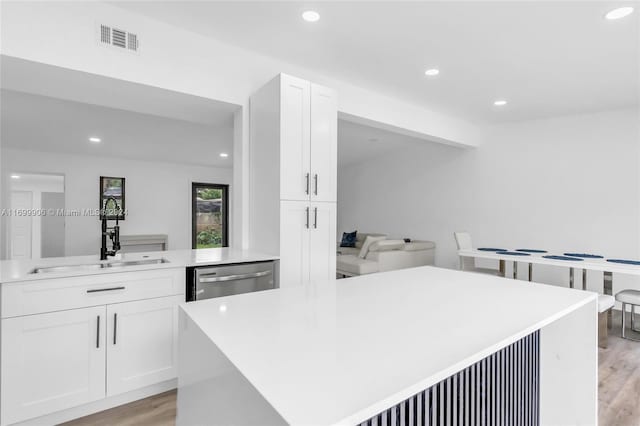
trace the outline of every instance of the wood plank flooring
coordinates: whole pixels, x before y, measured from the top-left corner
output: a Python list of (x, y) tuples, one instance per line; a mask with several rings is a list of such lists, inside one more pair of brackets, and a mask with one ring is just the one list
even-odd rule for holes
[[(613, 327), (610, 332), (608, 349), (599, 349), (599, 425), (604, 426), (640, 426), (640, 343), (622, 339), (620, 333), (621, 312), (614, 310), (613, 321)], [(630, 337), (640, 339), (640, 333), (630, 333)], [(630, 321), (627, 317), (627, 327)]]
[[(640, 343), (621, 339), (620, 334), (620, 311), (614, 311), (614, 325), (610, 332), (608, 349), (599, 349), (599, 425), (604, 426), (640, 426)], [(171, 391), (66, 423), (65, 426), (136, 426), (140, 425), (171, 426), (175, 425), (176, 403), (176, 391)]]
[(65, 426), (170, 426), (175, 426), (176, 406), (176, 391), (174, 390), (117, 407), (62, 424)]

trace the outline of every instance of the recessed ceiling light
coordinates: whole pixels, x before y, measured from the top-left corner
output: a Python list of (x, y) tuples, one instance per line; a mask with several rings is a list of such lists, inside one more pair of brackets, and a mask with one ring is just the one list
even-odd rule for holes
[(90, 142), (95, 143), (99, 143), (101, 142), (101, 138), (95, 137), (90, 137), (89, 140)]
[(495, 106), (503, 106), (507, 104), (508, 102), (505, 100), (496, 100), (494, 103)]
[(625, 6), (627, 7), (622, 7), (614, 9), (608, 12), (605, 16), (606, 19), (611, 20), (615, 20), (620, 19), (629, 15), (634, 11), (634, 8), (629, 6)]
[(432, 68), (434, 69), (428, 69), (425, 71), (425, 75), (428, 76), (436, 76), (438, 75), (440, 71), (438, 69)]
[(373, 138), (369, 138), (368, 141), (371, 142), (377, 142), (378, 140), (378, 138), (372, 137)]
[(223, 158), (227, 158), (228, 156), (228, 154), (226, 153), (220, 153), (219, 156)]
[(11, 179), (20, 179), (20, 176), (18, 175), (11, 175)]
[(305, 21), (310, 22), (316, 22), (320, 19), (320, 15), (317, 11), (309, 10), (302, 13), (302, 17)]

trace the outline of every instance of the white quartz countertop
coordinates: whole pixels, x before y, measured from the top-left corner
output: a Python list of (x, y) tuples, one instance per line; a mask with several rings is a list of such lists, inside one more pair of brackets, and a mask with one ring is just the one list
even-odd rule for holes
[[(10, 260), (0, 261), (0, 283), (5, 283), (74, 276), (78, 276), (160, 269), (215, 265), (277, 260), (278, 257), (246, 250), (227, 248), (209, 248), (211, 249), (175, 250), (152, 252), (128, 253), (121, 253), (104, 261), (100, 261), (98, 255), (86, 256), (76, 256), (57, 258), (48, 258), (32, 260)], [(73, 271), (59, 272), (49, 272), (37, 274), (30, 273), (36, 268), (54, 266), (81, 265), (119, 261), (126, 261), (152, 259), (160, 258), (166, 259), (168, 263), (131, 266), (117, 268), (91, 269), (81, 269)]]
[(301, 286), (206, 300), (182, 305), (182, 308), (272, 406), (289, 424), (308, 425), (357, 424), (421, 391), (595, 299), (594, 293), (483, 275), (430, 267), (421, 267)]

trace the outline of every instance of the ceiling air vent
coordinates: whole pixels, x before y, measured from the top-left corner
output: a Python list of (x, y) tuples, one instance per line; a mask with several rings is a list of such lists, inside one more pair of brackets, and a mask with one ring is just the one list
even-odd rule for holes
[(138, 35), (123, 30), (102, 24), (99, 27), (99, 41), (102, 46), (111, 46), (120, 49), (124, 49), (133, 52), (137, 52), (139, 47)]

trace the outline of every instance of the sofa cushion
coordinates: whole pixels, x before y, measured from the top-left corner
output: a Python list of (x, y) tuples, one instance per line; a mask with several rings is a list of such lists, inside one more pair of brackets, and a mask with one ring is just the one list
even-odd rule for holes
[(404, 250), (409, 251), (416, 251), (434, 249), (435, 247), (435, 243), (430, 241), (418, 241), (414, 240), (414, 241), (405, 244)]
[(357, 248), (361, 248), (365, 241), (367, 236), (381, 237), (380, 236), (387, 238), (385, 234), (371, 233), (358, 233), (357, 236), (356, 242), (356, 246)]
[(357, 235), (357, 231), (352, 231), (354, 232), (346, 233), (348, 232), (343, 232), (342, 238), (341, 242), (340, 247), (355, 247), (356, 245)]
[(359, 258), (358, 256), (352, 255), (343, 255), (337, 257), (336, 262), (337, 270), (340, 272), (344, 272), (349, 274), (358, 275), (368, 274), (378, 272), (378, 264), (377, 262)]
[(369, 246), (369, 252), (379, 252), (397, 250), (401, 250), (404, 248), (405, 244), (403, 240), (388, 240), (384, 240), (376, 241)]
[(384, 236), (376, 236), (368, 235), (362, 245), (362, 247), (358, 256), (363, 259), (367, 256), (370, 247), (374, 242), (384, 240), (387, 238)]

